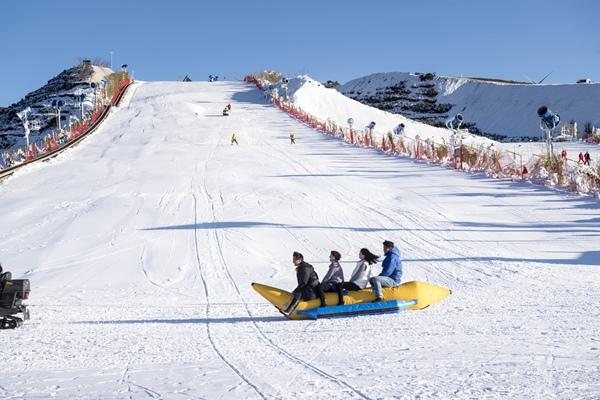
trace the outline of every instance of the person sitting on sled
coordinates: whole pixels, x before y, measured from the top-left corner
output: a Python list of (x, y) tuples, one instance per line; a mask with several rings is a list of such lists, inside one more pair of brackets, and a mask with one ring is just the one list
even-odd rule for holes
[(286, 310), (282, 311), (285, 315), (289, 316), (296, 308), (301, 300), (308, 301), (319, 297), (321, 302), (321, 306), (325, 306), (325, 301), (324, 294), (320, 287), (318, 275), (311, 264), (305, 262), (301, 253), (295, 252), (293, 254), (293, 264), (295, 265), (298, 285), (292, 292), (292, 300)]
[(343, 290), (352, 291), (356, 291), (365, 289), (371, 277), (371, 267), (378, 262), (379, 256), (375, 255), (365, 248), (362, 248), (359, 253), (359, 259), (349, 281), (345, 282), (338, 286), (338, 305), (344, 304), (343, 295)]
[(382, 271), (379, 276), (373, 277), (369, 280), (376, 298), (375, 297), (375, 302), (383, 301), (382, 287), (390, 288), (400, 285), (402, 274), (402, 263), (400, 258), (400, 254), (398, 249), (394, 247), (394, 243), (387, 240), (383, 242), (383, 249), (385, 257), (384, 261), (382, 263)]
[[(321, 290), (324, 292), (340, 292), (339, 286), (344, 282), (343, 270), (339, 263), (341, 256), (338, 251), (332, 250), (329, 257), (330, 263), (329, 268), (321, 283)], [(343, 305), (343, 298), (342, 303), (338, 302), (338, 305)]]

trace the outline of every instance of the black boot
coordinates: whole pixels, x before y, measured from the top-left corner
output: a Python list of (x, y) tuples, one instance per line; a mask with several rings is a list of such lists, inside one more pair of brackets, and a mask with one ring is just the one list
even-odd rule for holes
[(339, 283), (338, 285), (337, 283), (338, 302), (338, 306), (340, 305), (344, 305), (343, 288), (343, 283)]
[(288, 307), (287, 306), (286, 310), (282, 311), (283, 314), (289, 317), (290, 314), (295, 310), (299, 303), (301, 299), (301, 297), (296, 297), (295, 295), (292, 300)]
[(321, 287), (322, 286), (317, 286), (315, 289), (317, 293), (316, 293), (320, 300), (321, 306), (322, 307), (326, 307), (327, 305), (326, 306), (325, 294)]

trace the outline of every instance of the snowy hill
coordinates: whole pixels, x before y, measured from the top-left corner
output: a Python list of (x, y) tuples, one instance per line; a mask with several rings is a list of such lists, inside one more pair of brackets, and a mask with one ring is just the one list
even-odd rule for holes
[(80, 95), (86, 96), (83, 102), (84, 113), (91, 111), (94, 107), (94, 90), (89, 84), (93, 82), (97, 83), (108, 77), (113, 71), (108, 68), (97, 66), (83, 61), (81, 64), (63, 71), (55, 77), (49, 80), (46, 85), (28, 94), (18, 102), (0, 111), (0, 150), (22, 146), (25, 142), (22, 122), (16, 114), (30, 106), (32, 110), (30, 121), (37, 120), (39, 124), (39, 131), (32, 131), (29, 141), (34, 142), (57, 128), (56, 113), (50, 105), (53, 99), (63, 100), (65, 104), (61, 111), (61, 124), (64, 128), (72, 118), (80, 119), (81, 115), (80, 100), (75, 98)]
[[(131, 398), (284, 399), (478, 398), (545, 399), (595, 398), (600, 391), (599, 333), (600, 271), (600, 206), (597, 200), (550, 191), (544, 188), (461, 173), (352, 146), (308, 128), (266, 102), (255, 86), (232, 82), (203, 83), (151, 82), (134, 84), (92, 137), (47, 163), (26, 166), (0, 184), (0, 261), (15, 276), (31, 279), (31, 319), (21, 329), (0, 332), (3, 341), (0, 398), (113, 399)], [(345, 276), (352, 272), (360, 248), (367, 247), (379, 255), (384, 238), (396, 242), (403, 256), (404, 280), (421, 280), (453, 289), (452, 296), (424, 310), (400, 314), (311, 321), (287, 321), (250, 288), (254, 281), (292, 290), (296, 277), (290, 254), (300, 250), (322, 278), (328, 267), (327, 255), (333, 248), (341, 252)], [(364, 105), (335, 93), (310, 106), (311, 85), (295, 92), (303, 106), (314, 110), (328, 103), (346, 119), (350, 111), (359, 122)], [(227, 102), (232, 104), (232, 115), (224, 118), (220, 113)], [(231, 133), (236, 132), (240, 146), (230, 145)], [(290, 145), (289, 133), (296, 132), (296, 145)]]
[(366, 104), (388, 111), (401, 114), (409, 118), (440, 125), (450, 116), (461, 113), (472, 130), (498, 139), (525, 138), (538, 139), (541, 135), (536, 110), (541, 105), (546, 105), (560, 114), (563, 123), (573, 120), (581, 127), (588, 122), (600, 127), (600, 84), (535, 85), (478, 79), (430, 76), (423, 74), (399, 73), (377, 73), (353, 80), (337, 88), (341, 93)]
[[(282, 97), (288, 96), (293, 103), (305, 111), (323, 120), (329, 119), (341, 126), (348, 126), (347, 120), (351, 117), (354, 121), (354, 129), (363, 129), (372, 122), (376, 122), (375, 131), (381, 134), (386, 134), (402, 122), (405, 126), (405, 135), (413, 138), (418, 135), (423, 140), (430, 138), (440, 143), (444, 141), (448, 142), (453, 132), (447, 129), (436, 127), (373, 107), (352, 99), (331, 88), (327, 88), (322, 84), (308, 76), (300, 76), (290, 79), (285, 83), (280, 83), (268, 89)], [(496, 144), (493, 140), (474, 135), (464, 134), (463, 143), (474, 146)]]

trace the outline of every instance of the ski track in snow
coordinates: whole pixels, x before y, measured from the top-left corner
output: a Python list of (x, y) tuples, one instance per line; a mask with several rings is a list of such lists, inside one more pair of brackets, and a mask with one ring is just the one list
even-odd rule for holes
[[(2, 360), (11, 368), (0, 371), (0, 397), (9, 399), (34, 398), (263, 398), (461, 398), (597, 398), (600, 391), (599, 282), (600, 207), (597, 200), (453, 171), (348, 145), (306, 127), (265, 102), (258, 91), (242, 83), (137, 83), (98, 131), (75, 148), (46, 163), (29, 167), (0, 183), (1, 262), (17, 277), (25, 276), (32, 281), (31, 320), (18, 330), (0, 332), (6, 345)], [(453, 289), (453, 295), (423, 311), (332, 320), (288, 321), (250, 289), (253, 281), (291, 289), (296, 282), (290, 252), (300, 250), (321, 276), (327, 271), (329, 250), (340, 250), (345, 274), (349, 276), (361, 246), (380, 254), (383, 239), (396, 241), (404, 258), (404, 280), (424, 280)], [(231, 117), (220, 116), (223, 104), (233, 104)], [(229, 145), (231, 132), (237, 132), (240, 146)], [(296, 131), (297, 145), (289, 145), (289, 132)]]

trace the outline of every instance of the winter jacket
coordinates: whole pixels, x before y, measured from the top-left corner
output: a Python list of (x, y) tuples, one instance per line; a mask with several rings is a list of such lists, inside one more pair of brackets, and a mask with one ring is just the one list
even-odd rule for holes
[(343, 273), (343, 269), (337, 261), (335, 261), (330, 264), (329, 269), (326, 274), (323, 278), (322, 282), (323, 284), (332, 283), (342, 283), (344, 280)]
[(384, 276), (392, 278), (396, 283), (396, 284), (400, 284), (402, 275), (402, 264), (399, 251), (396, 247), (394, 247), (385, 254), (385, 258), (382, 264), (383, 271), (378, 276)]
[(315, 288), (319, 286), (319, 278), (312, 265), (307, 263), (303, 261), (301, 264), (296, 267), (296, 270), (298, 285), (294, 290), (295, 293), (302, 293), (302, 300), (307, 300), (312, 299), (316, 297), (316, 293)]
[(358, 261), (354, 270), (351, 276), (350, 281), (358, 286), (362, 289), (366, 288), (368, 282), (371, 277), (371, 265), (367, 262), (363, 260)]

